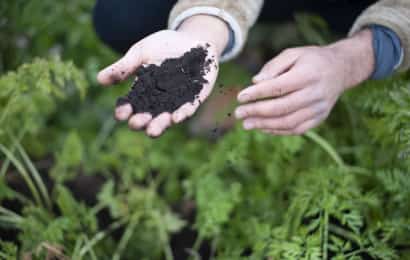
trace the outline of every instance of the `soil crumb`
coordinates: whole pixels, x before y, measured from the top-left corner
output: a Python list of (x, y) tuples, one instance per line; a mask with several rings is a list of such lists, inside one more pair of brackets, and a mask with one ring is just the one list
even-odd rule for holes
[(117, 101), (117, 106), (130, 103), (133, 109), (133, 113), (149, 113), (154, 117), (164, 112), (173, 112), (186, 103), (195, 101), (196, 100), (204, 85), (209, 82), (205, 78), (206, 73), (210, 71), (210, 66), (214, 61), (211, 59), (207, 59), (208, 51), (202, 47), (193, 48), (179, 58), (166, 59), (160, 66), (152, 64), (145, 67), (140, 67), (136, 72), (137, 77), (133, 84), (129, 93), (124, 97), (120, 97)]

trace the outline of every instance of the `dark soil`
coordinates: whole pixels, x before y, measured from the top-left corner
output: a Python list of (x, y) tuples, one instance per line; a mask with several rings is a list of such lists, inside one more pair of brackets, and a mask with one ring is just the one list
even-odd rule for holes
[(149, 113), (154, 117), (164, 112), (173, 112), (186, 103), (190, 102), (194, 102), (204, 85), (209, 82), (203, 77), (210, 69), (210, 65), (214, 62), (210, 59), (207, 59), (208, 51), (202, 47), (192, 48), (192, 49), (179, 58), (167, 59), (159, 66), (153, 64), (139, 68), (136, 72), (137, 77), (128, 95), (117, 100), (117, 106), (129, 103), (132, 105), (133, 113)]

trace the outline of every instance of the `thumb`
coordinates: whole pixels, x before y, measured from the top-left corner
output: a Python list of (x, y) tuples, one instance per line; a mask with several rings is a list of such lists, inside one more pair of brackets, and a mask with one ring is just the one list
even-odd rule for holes
[(298, 49), (294, 48), (295, 49), (289, 49), (284, 51), (265, 65), (261, 70), (253, 79), (253, 83), (256, 84), (266, 80), (275, 78), (276, 77), (289, 70), (296, 62), (301, 53), (302, 49)]
[(127, 53), (119, 60), (113, 64), (107, 67), (98, 73), (97, 78), (99, 83), (105, 86), (115, 84), (122, 81), (126, 79), (138, 69), (142, 65), (143, 61), (143, 57), (141, 44), (137, 43), (129, 49)]

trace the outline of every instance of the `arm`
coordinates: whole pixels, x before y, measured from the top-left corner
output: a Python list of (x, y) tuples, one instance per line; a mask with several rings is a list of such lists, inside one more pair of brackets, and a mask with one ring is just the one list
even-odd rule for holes
[[(169, 21), (171, 30), (162, 31), (149, 36), (131, 47), (124, 57), (99, 73), (98, 80), (102, 85), (110, 85), (130, 77), (136, 69), (143, 64), (160, 63), (166, 59), (180, 56), (194, 47), (211, 45), (208, 50), (209, 57), (215, 57), (214, 61), (217, 65), (220, 59), (225, 60), (232, 58), (239, 53), (243, 46), (249, 29), (254, 23), (263, 4), (263, 0), (243, 0), (239, 1), (233, 0), (180, 0), (175, 6), (171, 13)], [(155, 137), (161, 135), (169, 126), (180, 122), (193, 115), (201, 103), (208, 97), (211, 92), (217, 76), (219, 66), (211, 66), (211, 70), (207, 73), (206, 78), (208, 82), (200, 93), (199, 98), (193, 103), (187, 103), (172, 113), (164, 113), (154, 118), (149, 114), (144, 113), (132, 115), (132, 106), (128, 104), (117, 107), (115, 114), (116, 118), (121, 121), (128, 121), (130, 128), (135, 130), (146, 129), (147, 135)], [(234, 44), (231, 49), (226, 50), (230, 32), (233, 32)]]
[(181, 23), (186, 19), (194, 15), (203, 14), (209, 15), (217, 17), (226, 22), (233, 32), (234, 38), (234, 46), (220, 58), (222, 62), (228, 60), (239, 54), (245, 43), (249, 29), (254, 25), (261, 9), (263, 4), (263, 0), (179, 0), (171, 12), (169, 19), (169, 28), (174, 29), (178, 28)]
[(387, 76), (398, 67), (400, 71), (410, 69), (410, 0), (382, 0), (368, 8), (357, 20), (350, 33), (350, 37), (330, 45), (322, 47), (308, 47), (293, 49), (284, 52), (267, 64), (254, 79), (255, 84), (239, 94), (238, 99), (241, 103), (252, 103), (244, 104), (236, 110), (236, 117), (244, 120), (244, 128), (249, 129), (260, 129), (264, 132), (279, 135), (302, 134), (318, 125), (326, 119), (340, 96), (344, 91), (357, 85), (370, 77), (379, 78)]
[(344, 91), (357, 85), (370, 77), (374, 70), (375, 62), (372, 41), (372, 33), (368, 28), (355, 34), (351, 37), (323, 47), (303, 47), (286, 50), (268, 63), (254, 79), (254, 85), (242, 91), (238, 97), (239, 102), (243, 103), (235, 112), (236, 118), (244, 120), (244, 129), (258, 129), (264, 132), (279, 135), (299, 135), (318, 125), (326, 119), (340, 96)]
[(399, 67), (399, 71), (408, 70), (410, 67), (410, 1), (406, 0), (382, 0), (371, 6), (360, 15), (356, 21), (350, 33), (351, 36), (364, 28), (374, 24), (383, 26), (395, 32), (400, 39), (403, 50), (403, 60)]
[[(228, 27), (224, 21), (216, 17), (205, 15), (197, 15), (184, 20), (176, 31), (170, 30), (166, 30), (155, 33), (134, 44), (129, 50), (126, 55), (116, 62), (103, 70), (98, 75), (98, 81), (104, 85), (111, 85), (124, 80), (131, 76), (138, 68), (144, 64), (160, 64), (166, 59), (179, 57), (193, 48), (200, 46), (208, 49), (208, 57), (217, 65), (220, 56), (225, 48), (228, 40), (229, 32)], [(143, 113), (133, 114), (132, 106), (129, 104), (122, 104), (116, 108), (115, 117), (121, 121), (127, 121), (131, 129), (137, 130), (144, 129), (149, 136), (156, 137), (162, 134), (169, 126), (180, 122), (193, 115), (201, 103), (207, 98), (211, 91), (216, 80), (218, 70), (218, 66), (210, 66), (210, 70), (206, 73), (205, 78), (208, 83), (204, 84), (203, 88), (199, 94), (199, 98), (192, 103), (187, 103), (171, 113), (163, 113), (154, 118), (149, 113)]]

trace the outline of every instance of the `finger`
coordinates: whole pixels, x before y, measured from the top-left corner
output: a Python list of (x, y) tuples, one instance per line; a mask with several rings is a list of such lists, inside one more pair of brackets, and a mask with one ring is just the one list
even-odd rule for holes
[(185, 120), (193, 115), (200, 105), (200, 104), (199, 100), (195, 100), (192, 104), (191, 102), (185, 104), (182, 106), (172, 114), (172, 121), (175, 123), (179, 123)]
[(320, 118), (322, 119), (317, 118), (307, 121), (300, 125), (294, 129), (288, 130), (278, 130), (266, 129), (262, 130), (262, 132), (278, 136), (292, 136), (303, 135), (307, 133), (310, 130), (318, 126), (326, 117), (325, 115), (324, 117)]
[(289, 114), (312, 104), (320, 100), (320, 96), (315, 94), (314, 89), (306, 88), (299, 91), (297, 91), (280, 98), (269, 100), (259, 101), (241, 106), (236, 109), (235, 113), (236, 119), (242, 119), (252, 117), (280, 117)]
[(265, 65), (262, 69), (253, 79), (253, 81), (255, 84), (265, 80), (274, 78), (285, 72), (295, 64), (302, 51), (302, 48), (295, 48), (289, 49), (284, 51)]
[(161, 114), (155, 118), (148, 124), (146, 132), (147, 134), (148, 135), (152, 137), (157, 137), (161, 135), (165, 130), (167, 128), (171, 125), (172, 121), (171, 120), (171, 114), (167, 112)]
[(127, 104), (119, 106), (115, 109), (115, 118), (120, 121), (124, 121), (129, 119), (128, 118), (132, 115), (133, 110), (131, 105), (130, 104)]
[(144, 128), (152, 119), (152, 118), (151, 114), (147, 113), (138, 113), (140, 114), (136, 114), (131, 117), (128, 122), (130, 128), (136, 130), (140, 130)]
[(276, 118), (247, 118), (243, 123), (245, 130), (258, 129), (283, 130), (291, 130), (296, 128), (303, 123), (319, 117), (326, 112), (326, 107), (323, 103), (319, 103), (307, 107), (285, 116)]
[(288, 130), (262, 130), (262, 132), (268, 134), (276, 136), (292, 136), (294, 135), (293, 132), (292, 132)]
[(301, 75), (300, 76), (298, 71), (291, 71), (274, 79), (266, 80), (247, 88), (239, 93), (238, 100), (240, 103), (244, 103), (260, 99), (276, 97), (282, 96), (288, 94), (304, 87), (309, 81)]
[(118, 61), (99, 72), (97, 79), (100, 84), (104, 85), (108, 85), (115, 84), (126, 79), (133, 73), (134, 73), (137, 68), (142, 65), (143, 61), (142, 49), (141, 44), (136, 44), (130, 48), (128, 52)]

